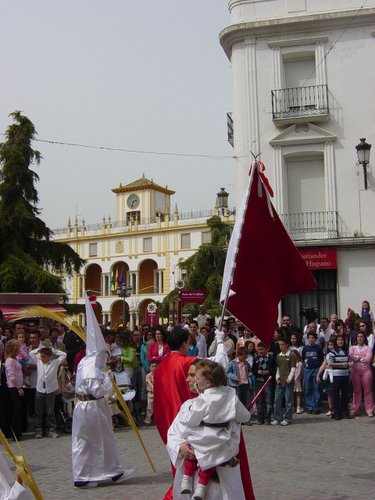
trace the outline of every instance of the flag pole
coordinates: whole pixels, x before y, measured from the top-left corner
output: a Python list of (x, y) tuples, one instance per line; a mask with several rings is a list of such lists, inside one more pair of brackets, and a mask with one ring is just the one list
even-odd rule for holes
[(227, 306), (228, 302), (231, 284), (231, 280), (229, 280), (228, 283), (227, 289), (226, 291), (224, 303), (223, 303), (221, 316), (219, 322), (219, 330), (221, 331)]
[[(224, 318), (228, 303), (230, 291), (233, 279), (234, 272), (235, 268), (235, 264), (231, 266), (230, 274), (225, 292), (225, 297), (223, 303), (222, 311), (218, 326), (220, 331), (221, 330)], [(254, 169), (257, 161), (257, 157), (261, 154), (255, 156), (253, 152), (251, 153), (254, 159), (251, 164), (251, 168), (249, 176), (249, 184), (247, 189), (246, 200), (246, 204), (250, 193), (250, 185), (252, 181), (254, 173)], [(238, 243), (233, 256), (235, 261), (238, 250)], [(244, 220), (243, 221), (243, 217), (241, 221), (240, 233), (241, 233)], [(243, 210), (240, 210), (241, 215)], [(229, 242), (228, 249), (230, 245), (230, 240)], [(228, 253), (227, 256), (228, 259)], [(237, 225), (237, 220), (236, 223)]]
[(250, 412), (251, 409), (255, 404), (266, 387), (270, 382), (272, 380), (272, 376), (269, 376), (268, 378), (255, 396), (252, 401), (248, 404), (247, 408)]

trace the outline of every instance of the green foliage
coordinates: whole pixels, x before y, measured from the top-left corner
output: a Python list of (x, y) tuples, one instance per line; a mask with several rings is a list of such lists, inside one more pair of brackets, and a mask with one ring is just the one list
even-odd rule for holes
[(205, 304), (208, 314), (218, 316), (221, 312), (221, 308), (219, 300), (222, 283), (222, 279), (225, 263), (226, 253), (225, 248), (227, 247), (230, 236), (230, 226), (222, 221), (219, 216), (214, 216), (207, 221), (207, 223), (211, 230), (211, 243), (202, 244), (196, 253), (180, 264), (180, 267), (186, 269), (187, 273), (186, 283), (185, 284), (187, 289), (197, 289), (206, 290), (206, 300)]
[(169, 318), (169, 306), (170, 302), (177, 302), (178, 293), (178, 289), (177, 288), (173, 290), (158, 304), (159, 317), (164, 318)]
[(56, 271), (65, 271), (70, 275), (73, 270), (78, 271), (84, 262), (72, 248), (67, 244), (51, 241), (51, 231), (39, 217), (40, 211), (37, 205), (39, 200), (35, 184), (39, 179), (38, 175), (29, 167), (40, 164), (41, 157), (40, 153), (32, 148), (31, 144), (36, 136), (35, 128), (31, 121), (20, 112), (16, 111), (10, 115), (14, 121), (8, 128), (5, 134), (6, 141), (0, 144), (0, 167), (1, 171), (0, 196), (0, 292), (63, 292), (60, 279), (51, 272)]

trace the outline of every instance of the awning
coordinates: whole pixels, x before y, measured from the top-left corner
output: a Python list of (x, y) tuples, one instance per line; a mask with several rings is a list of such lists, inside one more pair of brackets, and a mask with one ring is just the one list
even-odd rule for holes
[[(0, 305), (0, 310), (2, 314), (5, 321), (10, 321), (17, 317), (24, 308), (32, 307), (32, 305), (13, 306), (9, 305)], [(43, 307), (53, 312), (62, 313), (66, 313), (66, 311), (61, 305), (57, 304), (53, 305), (49, 304), (43, 304)]]

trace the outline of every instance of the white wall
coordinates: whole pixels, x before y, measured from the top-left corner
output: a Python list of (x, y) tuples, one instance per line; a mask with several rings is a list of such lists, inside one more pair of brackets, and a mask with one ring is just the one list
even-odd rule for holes
[[(359, 9), (363, 3), (363, 0), (229, 0), (228, 4), (231, 15), (231, 23), (247, 22), (288, 16), (294, 16), (305, 15), (308, 13), (315, 13), (348, 9)], [(366, 7), (375, 6), (375, 0), (367, 0)]]
[[(326, 54), (334, 43), (336, 44), (325, 60), (329, 98), (330, 118), (328, 122), (315, 124), (337, 137), (333, 145), (336, 180), (337, 209), (348, 233), (375, 234), (375, 146), (372, 152), (372, 159), (367, 167), (369, 189), (365, 192), (362, 166), (358, 166), (355, 145), (359, 143), (360, 137), (366, 137), (368, 143), (375, 144), (375, 101), (373, 94), (375, 75), (375, 66), (367, 62), (372, 60), (375, 48), (374, 26), (349, 27), (344, 33), (342, 29), (320, 29), (317, 22), (317, 31), (308, 35), (323, 35), (329, 38), (324, 44)], [(262, 153), (262, 160), (266, 166), (266, 174), (275, 188), (274, 151), (269, 142), (284, 130), (275, 126), (272, 120), (271, 90), (275, 89), (274, 50), (268, 46), (269, 41), (279, 40), (281, 35), (271, 37), (252, 39), (247, 42), (240, 42), (234, 45), (231, 58), (233, 74), (234, 112), (234, 148), (237, 159), (237, 199), (239, 204), (247, 184), (250, 158), (249, 152)], [(314, 145), (307, 149), (324, 151), (324, 140), (318, 145)], [(303, 38), (304, 34), (299, 32), (286, 38)], [(314, 50), (314, 45), (303, 45), (304, 50)], [(289, 47), (281, 51), (299, 50)], [(283, 194), (275, 192), (276, 198)], [(302, 147), (296, 146), (296, 150)]]
[(350, 307), (359, 313), (361, 307), (362, 300), (368, 300), (374, 310), (375, 308), (375, 250), (360, 249), (337, 250), (337, 257), (338, 285), (338, 301), (340, 305), (340, 310), (338, 311), (339, 317), (344, 318), (346, 317), (347, 308)]

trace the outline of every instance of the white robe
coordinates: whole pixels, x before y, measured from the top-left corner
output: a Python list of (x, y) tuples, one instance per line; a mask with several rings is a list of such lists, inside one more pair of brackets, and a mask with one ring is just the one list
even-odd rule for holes
[[(192, 403), (196, 399), (192, 399), (187, 401), (182, 405), (179, 413), (174, 420), (168, 432), (167, 450), (171, 461), (176, 468), (176, 472), (173, 489), (173, 500), (183, 500), (190, 499), (192, 495), (180, 495), (180, 487), (183, 471), (184, 456), (179, 452), (181, 444), (186, 441), (186, 431), (187, 427), (180, 421), (180, 415), (188, 412)], [(205, 500), (245, 500), (239, 464), (235, 468), (228, 467), (217, 466), (216, 470), (219, 478), (219, 483), (212, 480), (208, 483)], [(241, 427), (239, 423), (233, 422), (230, 428), (230, 440), (228, 444), (231, 448), (231, 441), (238, 444), (230, 449), (238, 449), (238, 445), (240, 438)], [(197, 443), (202, 436), (202, 428), (193, 427), (188, 429), (190, 443), (195, 440)], [(217, 456), (217, 462), (222, 463), (233, 457), (236, 453), (233, 453), (230, 457), (225, 460), (222, 456)], [(194, 481), (194, 488), (198, 480), (197, 474), (195, 474)], [(214, 433), (217, 429), (210, 428)]]
[[(204, 470), (221, 464), (229, 460), (238, 453), (240, 438), (240, 424), (249, 421), (250, 414), (239, 400), (234, 389), (226, 386), (221, 386), (207, 389), (196, 398), (191, 400), (190, 405), (182, 406), (179, 413), (179, 421), (185, 428), (181, 436), (194, 447), (196, 457), (200, 468)], [(220, 427), (200, 426), (201, 422), (211, 424), (228, 423), (227, 427)]]
[(7, 463), (0, 452), (0, 500), (33, 500), (33, 495), (19, 483), (15, 481), (12, 473), (9, 468)]
[(84, 358), (80, 363), (77, 371), (76, 386), (76, 393), (80, 395), (90, 395), (101, 399), (86, 401), (79, 401), (74, 408), (72, 432), (72, 465), (74, 481), (106, 481), (117, 475), (124, 473), (124, 468), (113, 433), (111, 414), (109, 406), (104, 397), (108, 393), (112, 390), (112, 385), (108, 374), (94, 367), (90, 358)]

